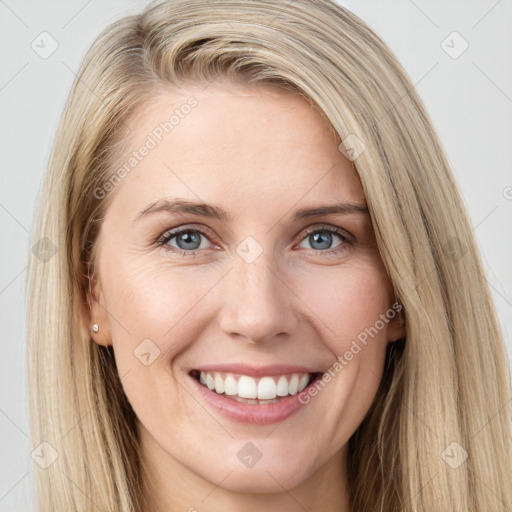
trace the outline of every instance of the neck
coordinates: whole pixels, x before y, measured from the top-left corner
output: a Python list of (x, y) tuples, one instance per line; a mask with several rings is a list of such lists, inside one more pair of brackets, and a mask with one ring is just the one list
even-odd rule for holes
[(144, 507), (140, 512), (171, 512), (175, 511), (200, 512), (238, 512), (242, 510), (246, 512), (305, 512), (351, 512), (346, 471), (347, 445), (301, 483), (290, 489), (280, 485), (282, 491), (273, 493), (246, 493), (229, 490), (229, 475), (218, 475), (218, 480), (214, 482), (208, 481), (172, 457), (159, 446), (145, 429), (141, 427), (140, 435), (143, 470), (142, 481), (143, 485), (142, 500)]

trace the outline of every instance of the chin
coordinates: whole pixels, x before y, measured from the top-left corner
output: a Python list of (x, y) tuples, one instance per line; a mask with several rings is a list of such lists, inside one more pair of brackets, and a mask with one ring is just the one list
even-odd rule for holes
[[(283, 489), (293, 489), (306, 479), (306, 475), (297, 472), (295, 467), (289, 467), (285, 468), (271, 464), (269, 468), (259, 467), (261, 468), (242, 469), (235, 467), (227, 470), (226, 475), (231, 472), (219, 486), (231, 492), (249, 494), (270, 494), (283, 492)], [(208, 475), (213, 484), (219, 485), (219, 473), (215, 472), (214, 474)]]
[(285, 489), (293, 489), (309, 478), (314, 472), (315, 468), (309, 465), (304, 461), (298, 459), (293, 447), (287, 446), (278, 451), (262, 448), (261, 458), (257, 459), (257, 455), (251, 460), (246, 461), (247, 467), (244, 463), (244, 454), (252, 452), (249, 448), (252, 444), (249, 440), (241, 451), (237, 444), (236, 454), (240, 453), (241, 462), (237, 457), (233, 462), (220, 465), (213, 461), (207, 467), (216, 469), (202, 474), (204, 478), (221, 487), (232, 492), (242, 493), (269, 494), (281, 492)]

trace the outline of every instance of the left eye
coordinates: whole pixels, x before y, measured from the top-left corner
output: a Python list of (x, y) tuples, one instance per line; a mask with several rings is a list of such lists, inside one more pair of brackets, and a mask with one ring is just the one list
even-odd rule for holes
[[(348, 241), (347, 237), (338, 230), (336, 229), (331, 229), (323, 228), (312, 230), (307, 232), (305, 237), (299, 246), (300, 248), (304, 242), (309, 242), (311, 247), (316, 250), (323, 251), (337, 247), (343, 243)], [(333, 245), (333, 237), (340, 240), (339, 244)]]

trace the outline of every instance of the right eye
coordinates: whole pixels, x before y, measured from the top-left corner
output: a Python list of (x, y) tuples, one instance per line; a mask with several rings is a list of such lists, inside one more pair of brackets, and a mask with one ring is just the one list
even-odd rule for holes
[(160, 237), (157, 243), (165, 249), (186, 256), (195, 256), (203, 249), (208, 249), (208, 243), (212, 243), (205, 231), (199, 229), (185, 228), (181, 228), (172, 231), (168, 231)]

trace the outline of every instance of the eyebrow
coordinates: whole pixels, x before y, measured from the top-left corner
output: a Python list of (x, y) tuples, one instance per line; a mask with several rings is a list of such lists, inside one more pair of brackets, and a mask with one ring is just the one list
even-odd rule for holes
[[(176, 213), (178, 214), (187, 213), (200, 216), (217, 219), (223, 222), (229, 221), (230, 217), (227, 211), (219, 207), (200, 202), (196, 202), (177, 198), (175, 199), (162, 199), (152, 202), (137, 215), (134, 222), (139, 221), (150, 214), (158, 212)], [(327, 205), (323, 205), (300, 209), (295, 212), (292, 218), (294, 222), (300, 220), (332, 214), (343, 214), (356, 213), (368, 215), (369, 211), (367, 206), (363, 204), (348, 202), (343, 202)]]

